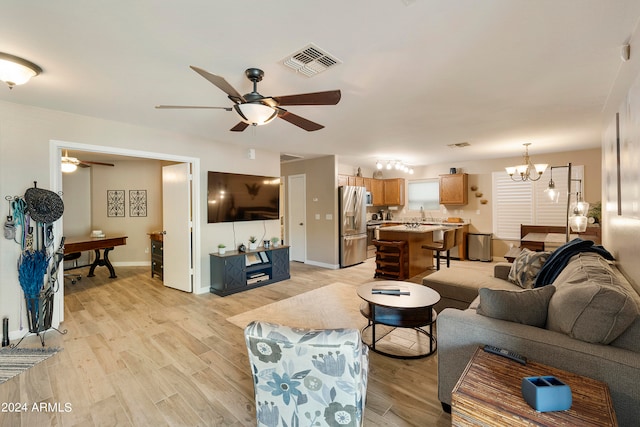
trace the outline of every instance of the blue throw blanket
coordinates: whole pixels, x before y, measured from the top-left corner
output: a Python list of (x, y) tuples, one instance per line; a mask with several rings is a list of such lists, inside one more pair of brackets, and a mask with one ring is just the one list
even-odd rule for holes
[(564, 244), (553, 251), (541, 268), (536, 278), (535, 284), (535, 288), (544, 286), (553, 282), (564, 268), (572, 257), (577, 254), (583, 252), (595, 252), (602, 256), (608, 260), (614, 260), (614, 258), (605, 248), (600, 245), (595, 245), (593, 241), (577, 238)]

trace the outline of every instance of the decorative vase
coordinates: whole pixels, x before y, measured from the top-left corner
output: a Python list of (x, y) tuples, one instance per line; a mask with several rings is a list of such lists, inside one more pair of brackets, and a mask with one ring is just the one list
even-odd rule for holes
[(257, 248), (257, 242), (250, 242), (249, 245), (249, 249), (252, 250), (256, 250)]
[(218, 251), (220, 255), (225, 254), (226, 252), (226, 248), (219, 248)]

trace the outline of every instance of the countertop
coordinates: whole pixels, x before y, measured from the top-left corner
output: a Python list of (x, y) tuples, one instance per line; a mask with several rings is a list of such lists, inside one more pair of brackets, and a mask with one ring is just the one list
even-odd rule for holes
[[(420, 220), (421, 225), (433, 225), (454, 226), (458, 226), (469, 225), (471, 221), (456, 222), (438, 221), (424, 220)], [(368, 220), (367, 223), (369, 225), (375, 224), (382, 225), (391, 224), (402, 225), (407, 222), (411, 222), (409, 219), (405, 220), (400, 219), (396, 220)]]
[(407, 227), (404, 225), (399, 225), (395, 226), (390, 226), (381, 228), (380, 232), (390, 231), (391, 232), (421, 233), (426, 233), (441, 230), (447, 229), (447, 227), (443, 225), (422, 225), (418, 227)]

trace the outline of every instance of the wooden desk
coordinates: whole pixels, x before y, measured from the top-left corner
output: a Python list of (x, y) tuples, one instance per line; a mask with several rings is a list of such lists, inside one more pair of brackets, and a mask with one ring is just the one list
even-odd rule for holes
[[(74, 237), (65, 239), (64, 246), (64, 254), (68, 254), (92, 250), (95, 252), (95, 259), (91, 266), (89, 273), (86, 277), (94, 277), (94, 271), (97, 266), (106, 266), (110, 273), (110, 278), (117, 278), (115, 271), (108, 257), (109, 251), (113, 250), (115, 246), (126, 245), (127, 236), (110, 236), (102, 238), (80, 237)], [(103, 257), (101, 258), (100, 250), (103, 250)]]
[[(452, 426), (471, 426), (475, 425), (494, 426), (618, 426), (608, 387), (606, 383), (555, 368), (529, 361), (525, 366), (504, 357), (488, 353), (478, 347), (452, 392)], [(532, 376), (554, 376), (571, 387), (572, 395), (572, 406), (568, 411), (538, 412), (528, 405), (522, 396), (521, 389), (522, 378)]]

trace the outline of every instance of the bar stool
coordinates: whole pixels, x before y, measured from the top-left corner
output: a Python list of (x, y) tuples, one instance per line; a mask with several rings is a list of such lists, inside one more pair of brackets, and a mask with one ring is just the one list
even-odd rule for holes
[(446, 252), (446, 256), (447, 268), (451, 267), (450, 266), (450, 249), (456, 245), (456, 238), (457, 228), (452, 228), (443, 232), (443, 241), (436, 241), (431, 244), (427, 244), (420, 246), (424, 249), (436, 252), (436, 269), (440, 271), (440, 258), (441, 260), (440, 252)]

